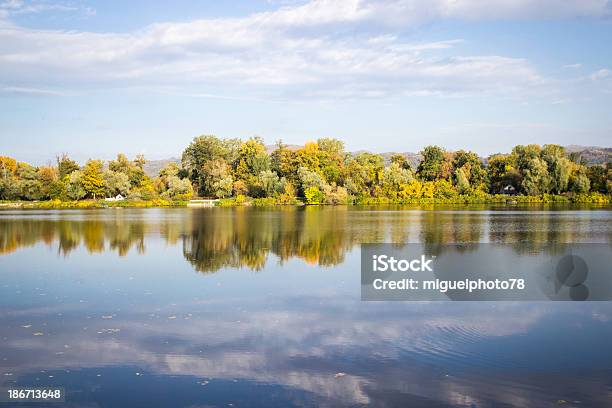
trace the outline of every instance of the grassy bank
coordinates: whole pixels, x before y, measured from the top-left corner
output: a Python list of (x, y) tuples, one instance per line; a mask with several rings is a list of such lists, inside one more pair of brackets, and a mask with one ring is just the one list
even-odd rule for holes
[(112, 202), (108, 202), (103, 200), (90, 200), (68, 201), (55, 200), (43, 201), (0, 201), (0, 209), (83, 209), (106, 208), (139, 208), (162, 207), (186, 207), (189, 201), (174, 201), (162, 199), (155, 199), (153, 200), (128, 200)]
[[(607, 205), (612, 203), (611, 196), (597, 193), (570, 195), (553, 195), (547, 194), (536, 196), (481, 195), (477, 196), (460, 195), (450, 198), (435, 198), (395, 199), (383, 197), (348, 198), (345, 202), (321, 203), (321, 205), (376, 205), (399, 204), (492, 204), (509, 205), (532, 204), (594, 204)], [(110, 202), (102, 200), (90, 200), (68, 201), (55, 200), (43, 201), (0, 201), (0, 209), (79, 209), (102, 208), (139, 208), (162, 207), (186, 207), (190, 201), (182, 201), (162, 199), (155, 199), (151, 200), (127, 200)], [(215, 206), (227, 207), (240, 206), (282, 206), (291, 205), (295, 206), (312, 205), (298, 198), (290, 198), (284, 197), (252, 198), (245, 195), (231, 198), (220, 199)]]
[[(344, 202), (320, 203), (324, 205), (375, 205), (398, 204), (500, 204), (514, 205), (519, 204), (570, 204), (574, 203), (587, 204), (611, 204), (612, 196), (598, 193), (589, 193), (590, 194), (560, 195), (547, 194), (536, 196), (530, 196), (516, 195), (518, 196), (484, 194), (479, 196), (461, 195), (449, 198), (434, 197), (430, 198), (425, 197), (410, 199), (396, 199), (384, 197), (373, 197), (349, 198)], [(313, 205), (296, 198), (289, 200), (285, 198), (252, 198), (244, 196), (222, 199), (216, 204), (220, 206), (267, 206), (290, 205)]]

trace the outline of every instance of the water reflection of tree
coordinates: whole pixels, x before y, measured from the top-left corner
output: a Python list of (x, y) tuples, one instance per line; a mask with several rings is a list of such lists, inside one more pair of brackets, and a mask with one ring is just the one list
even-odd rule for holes
[[(596, 242), (602, 239), (612, 243), (612, 236), (609, 231), (609, 217), (598, 217), (595, 212), (585, 217), (576, 212), (557, 212), (551, 211), (544, 216), (536, 213), (532, 215), (528, 212), (513, 212), (501, 214), (490, 218), (489, 238), (492, 243), (502, 244), (511, 246), (517, 253), (538, 253), (544, 251), (548, 253), (562, 253), (567, 243), (582, 242)], [(599, 236), (599, 232), (607, 231), (607, 236)]]
[(278, 209), (236, 208), (220, 209), (216, 211), (193, 211), (191, 219), (191, 232), (186, 234), (183, 244), (183, 254), (199, 272), (212, 272), (226, 266), (237, 267), (246, 267), (256, 270), (263, 268), (270, 252), (283, 262), (294, 257), (299, 257), (312, 264), (323, 265), (334, 265), (343, 261), (345, 252), (355, 244), (354, 240), (350, 238), (349, 229), (347, 225), (347, 211), (346, 207), (305, 208), (287, 207)]
[(321, 266), (334, 265), (343, 262), (346, 252), (360, 243), (390, 243), (423, 242), (427, 244), (462, 243), (478, 242), (482, 239), (486, 216), (477, 213), (414, 211), (408, 211), (402, 207), (390, 207), (383, 211), (373, 211), (369, 208), (340, 207), (312, 207), (302, 208), (290, 207), (278, 209), (234, 208), (194, 211), (191, 216), (191, 230), (185, 236), (183, 243), (183, 255), (200, 272), (213, 272), (225, 267), (246, 267), (256, 270), (263, 268), (270, 252), (282, 261), (297, 257), (309, 263)]
[(272, 253), (281, 263), (293, 258), (299, 258), (311, 264), (322, 266), (335, 265), (343, 262), (347, 252), (360, 243), (405, 242), (423, 243), (428, 252), (437, 253), (443, 250), (441, 244), (465, 244), (463, 250), (470, 250), (475, 243), (488, 241), (511, 246), (516, 252), (553, 251), (558, 243), (587, 242), (592, 238), (612, 242), (608, 217), (591, 213), (581, 217), (580, 213), (558, 212), (535, 213), (512, 211), (460, 211), (450, 208), (439, 208), (390, 206), (385, 208), (351, 207), (339, 207), (226, 208), (161, 211), (150, 218), (140, 212), (100, 213), (104, 216), (86, 214), (76, 217), (36, 219), (27, 217), (17, 218), (6, 217), (0, 219), (0, 254), (10, 253), (21, 247), (32, 246), (40, 242), (50, 245), (57, 244), (58, 253), (66, 256), (80, 246), (91, 253), (113, 251), (124, 257), (132, 248), (144, 255), (146, 236), (160, 236), (170, 245), (182, 244), (183, 256), (200, 272), (213, 272), (225, 267), (244, 267), (254, 270), (261, 270)]
[(427, 211), (422, 213), (420, 220), (421, 227), (420, 232), (420, 241), (424, 244), (425, 248), (428, 253), (439, 254), (444, 250), (443, 244), (463, 244), (457, 249), (461, 251), (473, 249), (477, 244), (483, 240), (484, 230), (488, 217), (486, 213), (471, 211)]
[(50, 245), (57, 241), (58, 253), (66, 256), (81, 245), (90, 253), (99, 253), (109, 250), (116, 251), (121, 256), (126, 255), (131, 248), (135, 248), (140, 254), (145, 252), (145, 235), (146, 225), (140, 221), (109, 220), (49, 220), (19, 219), (17, 220), (0, 220), (0, 254), (10, 253), (22, 247), (32, 246), (40, 242)]

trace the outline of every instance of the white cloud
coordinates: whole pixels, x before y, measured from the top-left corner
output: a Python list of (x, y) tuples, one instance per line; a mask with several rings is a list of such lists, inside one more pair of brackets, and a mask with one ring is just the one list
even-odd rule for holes
[(605, 79), (609, 77), (612, 73), (612, 71), (611, 71), (607, 69), (600, 69), (600, 70), (593, 72), (590, 76), (590, 78), (594, 81)]
[(22, 0), (7, 0), (1, 3), (0, 4), (0, 8), (13, 10), (21, 8), (24, 4)]
[(440, 19), (490, 20), (527, 19), (559, 19), (589, 17), (604, 17), (612, 14), (612, 6), (610, 0), (493, 0), (486, 1), (476, 0), (315, 0), (298, 7), (286, 7), (274, 13), (266, 13), (267, 16), (285, 24), (302, 25), (338, 22), (374, 21), (385, 24), (417, 24)]
[[(4, 10), (9, 15), (30, 14), (35, 13), (52, 12), (56, 11), (63, 12), (73, 12), (78, 11), (81, 9), (73, 5), (58, 3), (53, 3), (42, 1), (31, 1), (27, 2), (22, 0), (7, 0), (0, 4), (0, 10)], [(86, 10), (90, 10), (88, 7)]]
[[(228, 98), (248, 91), (252, 96), (381, 97), (395, 94), (432, 95), (512, 94), (532, 91), (546, 82), (527, 60), (496, 55), (458, 56), (461, 39), (420, 43), (406, 43), (397, 36), (395, 28), (443, 18), (484, 19), (507, 18), (559, 18), (606, 15), (608, 1), (597, 0), (567, 1), (552, 7), (553, 1), (521, 1), (497, 0), (488, 2), (437, 0), (428, 1), (400, 0), (379, 1), (341, 0), (315, 0), (298, 6), (284, 6), (275, 11), (255, 14), (241, 18), (205, 19), (182, 23), (157, 23), (136, 31), (125, 33), (102, 33), (28, 29), (0, 20), (0, 76), (8, 86), (28, 88), (120, 86), (134, 85), (183, 87), (193, 93), (218, 94), (221, 88)], [(357, 28), (363, 23), (372, 23), (378, 27), (365, 34)], [(329, 27), (339, 24), (353, 26), (354, 30), (336, 30)], [(13, 0), (4, 4), (18, 9), (25, 7), (23, 3)]]
[(612, 94), (612, 71), (606, 68), (602, 68), (590, 74), (588, 78), (591, 82), (599, 91), (607, 96)]
[(27, 87), (9, 86), (0, 87), (0, 93), (6, 93), (29, 94), (42, 95), (61, 96), (66, 96), (71, 94), (69, 93), (46, 89)]

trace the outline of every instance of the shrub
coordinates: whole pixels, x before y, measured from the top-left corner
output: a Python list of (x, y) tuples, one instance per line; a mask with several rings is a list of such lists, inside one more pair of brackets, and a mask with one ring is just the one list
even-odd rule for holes
[(325, 201), (325, 197), (324, 193), (319, 190), (319, 188), (313, 186), (305, 189), (304, 194), (306, 201), (306, 203), (312, 205), (316, 205), (323, 204)]

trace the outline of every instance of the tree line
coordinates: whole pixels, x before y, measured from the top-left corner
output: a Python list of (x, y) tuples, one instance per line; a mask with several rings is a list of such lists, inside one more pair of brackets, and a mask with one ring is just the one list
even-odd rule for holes
[(121, 154), (106, 163), (100, 160), (89, 160), (82, 166), (64, 154), (56, 159), (56, 164), (35, 167), (6, 156), (0, 156), (0, 200), (68, 200), (99, 199), (118, 195), (135, 200), (150, 200), (158, 198), (173, 200), (186, 200), (195, 196), (242, 200), (248, 197), (278, 204), (306, 203), (311, 204), (332, 204), (380, 202), (406, 202), (420, 200), (486, 199), (492, 195), (509, 192), (525, 196), (551, 195), (569, 197), (612, 194), (612, 164), (588, 166), (577, 155), (568, 154), (562, 146), (551, 144), (540, 146), (535, 144), (515, 146), (510, 153), (492, 155), (483, 161), (476, 153), (462, 150), (451, 152), (437, 146), (427, 146), (420, 152), (421, 162), (414, 167), (403, 154), (393, 154), (387, 161), (382, 155), (364, 152), (356, 154), (346, 152), (342, 141), (330, 138), (322, 138), (298, 148), (291, 148), (279, 141), (272, 152), (268, 152), (261, 138), (256, 137), (243, 141), (239, 139), (221, 139), (214, 136), (198, 136), (184, 150), (180, 164), (170, 163), (153, 178), (144, 171), (145, 157), (138, 156), (132, 160)]

